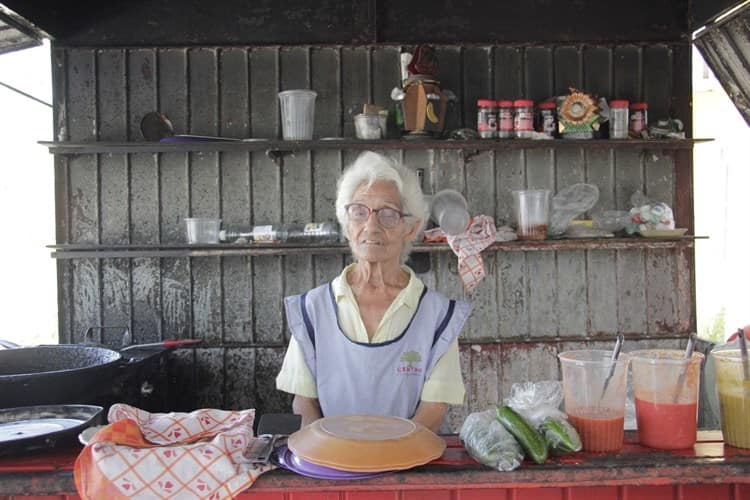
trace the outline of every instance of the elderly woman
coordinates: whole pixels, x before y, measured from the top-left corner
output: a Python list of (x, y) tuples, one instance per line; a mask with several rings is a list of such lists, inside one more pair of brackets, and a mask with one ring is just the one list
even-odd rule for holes
[(413, 240), (425, 223), (427, 208), (415, 173), (379, 154), (365, 151), (343, 174), (338, 183), (336, 211), (344, 235), (348, 239), (355, 262), (344, 269), (333, 281), (302, 294), (285, 298), (287, 319), (292, 336), (276, 385), (279, 390), (294, 394), (293, 411), (302, 416), (302, 426), (322, 417), (343, 414), (383, 414), (412, 419), (435, 431), (439, 429), (449, 404), (462, 404), (465, 392), (460, 370), (457, 338), (470, 312), (470, 303), (451, 300), (425, 286), (409, 267), (404, 265)]

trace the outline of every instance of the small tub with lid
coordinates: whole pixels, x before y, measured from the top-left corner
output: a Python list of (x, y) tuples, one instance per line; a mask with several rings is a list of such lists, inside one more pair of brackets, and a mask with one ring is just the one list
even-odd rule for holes
[(630, 135), (637, 138), (641, 138), (644, 131), (647, 131), (648, 123), (648, 104), (645, 102), (635, 102), (630, 104), (630, 108), (629, 125)]
[(610, 103), (610, 116), (609, 120), (610, 124), (610, 139), (628, 139), (629, 124), (628, 115), (629, 102), (626, 100), (612, 100)]
[(497, 103), (498, 114), (497, 129), (497, 134), (498, 138), (503, 138), (505, 139), (514, 137), (514, 109), (512, 100), (498, 100)]
[(477, 102), (477, 130), (481, 138), (493, 138), (497, 137), (497, 112), (496, 101), (488, 99), (479, 99)]
[(557, 131), (557, 120), (556, 105), (554, 101), (543, 101), (538, 104), (538, 110), (537, 131), (545, 134), (551, 137), (556, 137)]

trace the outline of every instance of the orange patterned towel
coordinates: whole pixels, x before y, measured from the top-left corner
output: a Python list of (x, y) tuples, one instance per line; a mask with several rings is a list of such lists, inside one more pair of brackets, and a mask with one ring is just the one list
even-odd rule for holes
[(274, 469), (273, 465), (253, 464), (242, 456), (255, 439), (252, 432), (255, 410), (233, 411), (202, 409), (189, 413), (154, 414), (123, 404), (111, 406), (108, 416), (110, 424), (95, 434), (76, 459), (74, 473), (76, 487), (82, 499), (102, 499), (113, 500), (131, 498), (154, 499), (174, 498), (185, 499), (221, 499), (232, 498), (251, 486), (261, 473)]

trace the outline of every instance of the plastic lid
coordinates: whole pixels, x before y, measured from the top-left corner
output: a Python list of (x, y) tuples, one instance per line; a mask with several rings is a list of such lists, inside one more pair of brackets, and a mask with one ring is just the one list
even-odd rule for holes
[(613, 108), (627, 108), (629, 104), (629, 101), (625, 100), (612, 100), (610, 103), (610, 107)]
[(552, 109), (556, 108), (556, 105), (554, 101), (543, 101), (538, 104), (538, 108), (541, 109)]
[(648, 109), (648, 104), (645, 102), (637, 102), (630, 104), (630, 106), (633, 109)]
[(512, 107), (513, 105), (513, 101), (511, 100), (498, 100), (497, 102), (497, 106), (504, 107)]
[(523, 99), (519, 99), (514, 101), (514, 104), (513, 102), (514, 107), (533, 107), (535, 101)]
[(481, 107), (493, 107), (495, 106), (495, 102), (494, 100), (486, 99), (480, 99), (477, 101), (477, 105)]

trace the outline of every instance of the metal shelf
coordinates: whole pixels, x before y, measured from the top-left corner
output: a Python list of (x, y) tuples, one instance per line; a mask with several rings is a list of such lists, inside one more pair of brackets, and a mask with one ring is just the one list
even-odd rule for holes
[(272, 158), (300, 151), (325, 150), (391, 150), (395, 149), (414, 150), (434, 149), (439, 150), (461, 150), (474, 152), (492, 150), (581, 148), (592, 149), (615, 149), (690, 150), (694, 144), (710, 141), (714, 139), (645, 140), (637, 139), (609, 140), (605, 139), (581, 140), (566, 140), (494, 139), (459, 141), (426, 139), (412, 140), (375, 140), (338, 139), (332, 140), (291, 141), (275, 140), (232, 140), (177, 142), (66, 142), (40, 141), (39, 144), (47, 147), (51, 153), (64, 155), (122, 153), (183, 153), (206, 152), (264, 152)]
[[(106, 258), (132, 258), (155, 257), (159, 258), (192, 257), (257, 256), (270, 255), (298, 255), (302, 254), (321, 255), (344, 254), (349, 252), (349, 247), (344, 244), (310, 245), (300, 246), (296, 245), (246, 244), (138, 244), (122, 245), (92, 244), (59, 244), (47, 246), (54, 250), (50, 255), (57, 259)], [(495, 243), (485, 251), (534, 251), (579, 250), (664, 249), (694, 247), (694, 240), (702, 237), (685, 236), (677, 239), (658, 239), (634, 237), (629, 238), (563, 239), (536, 241), (519, 241)], [(442, 242), (435, 244), (415, 244), (412, 252), (423, 253), (451, 252), (450, 247)]]

